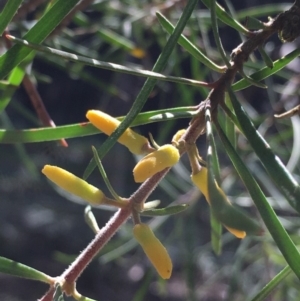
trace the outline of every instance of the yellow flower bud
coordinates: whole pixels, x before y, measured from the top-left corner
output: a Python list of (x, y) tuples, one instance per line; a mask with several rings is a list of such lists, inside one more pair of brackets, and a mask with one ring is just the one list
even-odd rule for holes
[(150, 261), (157, 271), (160, 276), (164, 279), (169, 279), (171, 275), (172, 271), (172, 262), (168, 253), (166, 249), (162, 244), (156, 237), (148, 225), (144, 224), (136, 224), (133, 229), (134, 236), (139, 243), (142, 247), (145, 253)]
[(147, 155), (139, 161), (133, 170), (133, 173), (135, 182), (139, 183), (143, 182), (150, 177), (168, 167), (175, 165), (179, 160), (180, 156), (179, 152), (177, 148), (170, 144), (167, 144), (162, 146), (157, 150)]
[(172, 139), (172, 143), (178, 143), (178, 142), (186, 131), (186, 129), (182, 129), (178, 131), (177, 131), (175, 135), (174, 135)]
[(207, 176), (207, 172), (208, 172), (206, 167), (202, 167), (200, 171), (196, 174), (192, 174), (191, 177), (192, 181), (194, 184), (194, 185), (198, 187), (198, 188), (202, 193), (205, 197), (208, 203), (210, 204), (209, 198), (208, 195), (208, 187)]
[[(120, 121), (113, 117), (101, 111), (97, 110), (89, 110), (86, 115), (87, 119), (97, 128), (107, 135), (111, 135), (119, 125)], [(125, 131), (117, 141), (127, 147), (132, 153), (137, 154), (143, 154), (143, 145), (148, 144), (148, 140), (145, 136), (140, 135), (129, 128)]]
[(246, 232), (244, 231), (239, 230), (228, 227), (224, 225), (223, 225), (228, 231), (238, 238), (242, 239), (246, 237)]
[(104, 195), (102, 191), (86, 182), (80, 178), (65, 170), (56, 166), (45, 165), (42, 172), (46, 177), (57, 185), (67, 191), (83, 199), (92, 204), (97, 204), (95, 205), (101, 204), (104, 197)]
[[(242, 230), (226, 226), (226, 220), (225, 222), (226, 216), (228, 214), (224, 214), (224, 212), (229, 212), (228, 216), (231, 216), (228, 218), (232, 218), (231, 217), (232, 212), (236, 212), (235, 208), (233, 207), (232, 206), (230, 202), (224, 193), (218, 185), (216, 184), (217, 188), (222, 199), (224, 200), (223, 205), (216, 208), (213, 208), (213, 211), (219, 220), (228, 231), (238, 238), (243, 238), (246, 236), (246, 232)], [(210, 206), (211, 202), (209, 197), (208, 188), (208, 171), (206, 167), (202, 167), (200, 171), (196, 174), (192, 174), (191, 177), (192, 181), (204, 195)], [(220, 209), (220, 212), (222, 209), (222, 215), (217, 213)]]

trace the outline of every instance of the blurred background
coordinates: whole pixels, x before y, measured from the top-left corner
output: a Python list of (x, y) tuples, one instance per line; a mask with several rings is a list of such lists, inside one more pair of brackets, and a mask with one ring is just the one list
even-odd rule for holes
[[(132, 221), (128, 221), (80, 277), (77, 288), (80, 293), (94, 299), (110, 301), (125, 300), (199, 300), (204, 301), (249, 300), (286, 265), (267, 232), (263, 237), (248, 237), (240, 241), (225, 230), (223, 236), (223, 252), (217, 257), (211, 249), (209, 209), (205, 200), (190, 182), (190, 170), (187, 159), (183, 157), (181, 161), (163, 181), (150, 200), (161, 200), (161, 207), (173, 203), (189, 203), (190, 208), (177, 216), (143, 219), (153, 226), (157, 235), (168, 249), (174, 264), (173, 275), (168, 282), (161, 281), (141, 250), (132, 239)], [(45, 164), (57, 165), (81, 177), (92, 156), (91, 146), (100, 147), (106, 136), (98, 135), (66, 140), (69, 147), (64, 147), (58, 142), (0, 145), (0, 255), (33, 267), (52, 276), (60, 275), (76, 256), (92, 239), (94, 234), (84, 221), (85, 203), (59, 190), (46, 180), (40, 171)], [(175, 25), (186, 3), (182, 0), (157, 1), (143, 0), (102, 0), (94, 2), (75, 16), (71, 23), (46, 41), (44, 45), (96, 59), (151, 70), (168, 37), (156, 19), (155, 12), (160, 11)], [(88, 109), (99, 109), (115, 116), (125, 116), (146, 79), (85, 66), (38, 52), (33, 62), (27, 69), (53, 121), (58, 125), (86, 122), (85, 114)], [(250, 87), (236, 94), (259, 130), (299, 181), (299, 117), (276, 121), (273, 116), (299, 104), (300, 61), (298, 57), (286, 68), (265, 81), (268, 89)], [(287, 229), (299, 244), (299, 219), (268, 177), (245, 139), (238, 135), (238, 151), (257, 179)], [(158, 82), (143, 110), (146, 111), (196, 105), (208, 95), (207, 89), (166, 82)], [(133, 181), (132, 170), (137, 159), (121, 145), (115, 145), (105, 157), (103, 163), (111, 183), (119, 195), (127, 197), (139, 186)], [(246, 27), (247, 17), (255, 17), (265, 22), (291, 6), (292, 1), (245, 0), (217, 1)], [(20, 86), (6, 110), (0, 114), (0, 127), (7, 129), (27, 129), (41, 126), (26, 91)], [(209, 11), (200, 0), (198, 6), (184, 31), (185, 35), (217, 63), (222, 64), (212, 36)], [(164, 74), (208, 81), (215, 81), (220, 76), (201, 64), (178, 45), (172, 54)], [(217, 137), (223, 188), (232, 201), (238, 203), (253, 216), (259, 217), (242, 183), (238, 178)], [(34, 300), (42, 296), (47, 289), (46, 285), (0, 274), (0, 299), (6, 301)], [(188, 118), (160, 123), (154, 123), (136, 128), (143, 136), (151, 132), (158, 144), (169, 143), (177, 130), (188, 126)], [(9, 28), (11, 34), (20, 37), (35, 23), (47, 5), (47, 1), (29, 1), (23, 1), (33, 8), (16, 17)], [(297, 278), (291, 274), (267, 300), (297, 300), (299, 285)], [(273, 35), (264, 46), (271, 59), (276, 60), (299, 46), (299, 41), (283, 44)], [(220, 34), (224, 47), (228, 54), (245, 39), (234, 30), (220, 22)], [(258, 52), (253, 55), (244, 69), (249, 74), (265, 66)], [(93, 208), (99, 227), (103, 226), (113, 213), (105, 208)], [(94, 171), (87, 181), (109, 194), (98, 171)], [(206, 149), (205, 138), (200, 138), (198, 144), (200, 153), (205, 157)], [(5, 51), (5, 43), (0, 47)]]

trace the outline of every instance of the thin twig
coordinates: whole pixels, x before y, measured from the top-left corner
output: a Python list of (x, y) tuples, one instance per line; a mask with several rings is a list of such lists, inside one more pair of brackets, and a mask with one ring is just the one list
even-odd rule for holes
[(289, 118), (296, 115), (300, 115), (300, 105), (297, 106), (286, 112), (281, 114), (275, 115), (273, 116), (278, 119)]
[(126, 209), (121, 209), (116, 212), (110, 219), (106, 225), (100, 230), (92, 241), (85, 249), (69, 267), (61, 276), (65, 281), (66, 284), (69, 285), (74, 284), (83, 271), (106, 243), (107, 243), (120, 227), (129, 217), (132, 211), (128, 208), (124, 208)]
[[(44, 126), (51, 127), (55, 128), (56, 126), (54, 122), (51, 118), (47, 111), (47, 110), (40, 95), (27, 73), (25, 73), (22, 83), (24, 88), (26, 91), (37, 114), (40, 120)], [(65, 139), (60, 139), (60, 144), (65, 147), (68, 147), (68, 144)]]
[[(55, 128), (56, 126), (54, 122), (49, 115), (41, 97), (37, 90), (35, 86), (32, 82), (25, 70), (24, 72), (24, 76), (22, 82), (23, 85), (39, 118), (39, 119), (44, 126), (51, 127)], [(68, 147), (68, 144), (65, 139), (60, 139), (59, 141), (62, 146), (67, 147)], [(8, 39), (4, 39), (6, 44), (7, 49), (12, 47), (11, 41)], [(7, 29), (4, 34), (8, 34), (8, 33)]]

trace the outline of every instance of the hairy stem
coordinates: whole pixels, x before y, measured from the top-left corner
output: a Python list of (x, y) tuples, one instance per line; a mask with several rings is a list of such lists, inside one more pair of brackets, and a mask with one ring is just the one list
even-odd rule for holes
[(61, 276), (65, 281), (65, 283), (71, 284), (74, 283), (83, 271), (101, 249), (111, 238), (116, 232), (122, 224), (126, 222), (130, 215), (132, 211), (128, 208), (124, 209), (119, 209), (111, 218), (105, 226), (97, 233), (95, 237), (85, 249)]

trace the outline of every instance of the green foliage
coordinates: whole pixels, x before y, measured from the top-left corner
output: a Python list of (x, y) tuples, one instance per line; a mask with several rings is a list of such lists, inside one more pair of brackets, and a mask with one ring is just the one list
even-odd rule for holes
[(2, 273), (4, 273), (15, 276), (22, 277), (28, 279), (50, 283), (54, 281), (50, 277), (43, 273), (32, 268), (9, 259), (2, 257), (0, 257), (0, 269)]
[[(87, 265), (98, 255), (99, 260), (90, 265), (99, 265), (99, 279), (93, 269), (94, 282), (105, 288), (114, 275), (122, 275), (126, 291), (130, 291), (132, 300), (148, 300), (148, 288), (151, 282), (154, 288), (155, 273), (145, 273), (146, 264), (137, 264), (141, 252), (132, 250), (138, 245), (132, 237), (132, 224), (124, 224), (130, 216), (135, 226), (144, 223), (144, 216), (148, 216), (148, 224), (156, 233), (169, 252), (174, 264), (174, 270), (169, 282), (157, 281), (155, 291), (159, 297), (193, 300), (204, 298), (221, 299), (208, 286), (226, 285), (226, 300), (264, 300), (272, 294), (272, 301), (292, 300), (300, 279), (300, 260), (298, 235), (300, 206), (299, 168), (300, 152), (298, 134), (300, 123), (296, 109), (294, 119), (275, 119), (270, 115), (289, 109), (284, 102), (297, 93), (299, 84), (294, 79), (300, 76), (287, 66), (300, 55), (300, 49), (295, 49), (280, 58), (270, 51), (269, 38), (273, 33), (289, 41), (298, 35), (296, 20), (289, 9), (291, 5), (274, 4), (235, 10), (230, 1), (223, 7), (214, 0), (175, 2), (157, 4), (150, 1), (97, 1), (86, 9), (87, 1), (58, 1), (40, 5), (33, 14), (33, 24), (25, 18), (18, 21), (23, 12), (28, 16), (31, 9), (26, 1), (17, 14), (21, 1), (7, 1), (0, 16), (0, 31), (10, 30), (4, 38), (8, 48), (0, 57), (0, 147), (15, 147), (17, 155), (4, 151), (2, 157), (15, 163), (20, 160), (27, 170), (28, 177), (34, 179), (34, 188), (44, 189), (45, 182), (38, 177), (37, 169), (41, 169), (38, 157), (30, 154), (30, 147), (59, 141), (63, 147), (70, 143), (68, 152), (76, 152), (72, 141), (78, 141), (79, 151), (85, 154), (85, 161), (80, 164), (81, 178), (93, 181), (92, 173), (98, 165), (97, 186), (110, 191), (113, 199), (105, 198), (106, 207), (81, 209), (78, 205), (43, 205), (53, 212), (62, 212), (65, 218), (78, 208), (95, 235), (82, 252), (75, 250), (80, 255), (70, 256), (56, 249), (56, 258), (66, 269), (61, 275), (49, 276), (32, 267), (0, 256), (0, 273), (46, 283), (51, 287), (40, 300), (64, 300), (66, 294), (77, 300), (94, 300), (80, 294), (76, 289), (77, 278), (85, 276)], [(138, 186), (133, 181), (131, 155), (125, 148), (113, 156), (116, 142), (128, 127), (137, 127), (142, 131), (150, 131), (152, 144), (140, 148), (146, 154), (151, 153), (156, 146), (170, 144), (183, 158), (173, 167), (165, 167), (164, 162), (156, 162), (162, 168)], [(66, 121), (75, 111), (75, 96), (65, 112), (63, 95), (55, 95), (60, 98), (51, 114), (59, 111), (63, 116), (58, 127), (54, 124), (43, 103), (45, 95), (35, 87), (50, 86), (52, 80), (36, 62), (49, 66), (57, 73), (84, 83), (101, 97), (97, 104), (90, 102), (88, 92), (80, 103), (83, 109), (80, 119), (70, 124)], [(112, 114), (122, 122), (107, 139), (89, 137), (101, 133), (85, 119), (86, 109), (105, 109), (113, 106)], [(202, 186), (209, 208), (200, 201), (201, 192), (192, 185), (190, 175), (196, 175), (204, 166), (209, 170)], [(36, 111), (36, 116), (21, 103), (16, 92), (22, 83)], [(231, 45), (221, 33), (228, 28), (244, 37)], [(61, 184), (54, 190), (68, 199), (84, 203)], [(170, 284), (177, 277), (187, 289), (185, 295), (177, 295)], [(121, 83), (124, 79), (132, 90), (136, 89), (136, 94), (127, 96)], [(13, 201), (1, 192), (0, 208)], [(265, 100), (263, 109), (250, 97), (259, 94), (259, 103)], [(68, 169), (78, 163), (70, 155)], [(72, 236), (68, 234), (64, 244), (77, 237), (73, 230)], [(139, 290), (132, 290), (135, 281), (139, 281)], [(158, 198), (161, 202), (148, 200), (149, 196)], [(103, 210), (115, 210), (111, 217)], [(9, 182), (18, 189), (13, 176)], [(261, 29), (253, 32), (249, 28), (257, 26)], [(6, 187), (0, 176), (0, 188)], [(122, 291), (117, 291), (120, 299), (124, 297)], [(245, 239), (237, 241), (233, 234), (242, 239), (247, 234)], [(151, 243), (146, 249), (152, 254)], [(177, 136), (179, 128), (186, 129)], [(129, 84), (132, 75), (136, 82)], [(32, 242), (31, 249), (39, 248)], [(247, 15), (250, 24), (243, 21)], [(122, 197), (118, 194), (127, 194), (131, 197)], [(189, 165), (185, 159), (185, 152), (188, 156)], [(261, 54), (256, 58), (256, 48)], [(110, 240), (118, 230), (119, 235)], [(58, 226), (61, 218), (56, 220)]]

